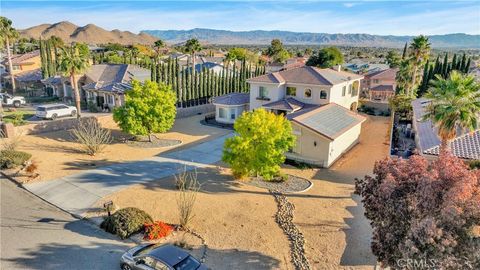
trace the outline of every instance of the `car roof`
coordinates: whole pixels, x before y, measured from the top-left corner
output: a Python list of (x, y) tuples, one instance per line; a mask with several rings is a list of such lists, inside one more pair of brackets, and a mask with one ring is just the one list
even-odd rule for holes
[(177, 264), (182, 261), (189, 256), (190, 256), (190, 254), (182, 249), (175, 246), (173, 245), (167, 244), (155, 248), (151, 250), (148, 254), (148, 255), (164, 262), (172, 266), (176, 265)]
[(48, 104), (36, 106), (38, 107), (49, 108), (61, 105), (64, 106), (69, 106), (69, 105), (57, 103), (58, 104)]

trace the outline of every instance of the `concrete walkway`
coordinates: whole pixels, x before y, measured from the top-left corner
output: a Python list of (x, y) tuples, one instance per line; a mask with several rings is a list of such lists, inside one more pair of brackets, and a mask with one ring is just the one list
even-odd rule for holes
[(120, 163), (96, 169), (88, 170), (78, 174), (67, 176), (54, 180), (29, 184), (25, 184), (25, 188), (58, 207), (80, 217), (100, 199), (105, 196), (132, 185), (144, 183), (160, 179), (178, 173), (186, 167), (188, 171), (196, 167), (201, 168), (217, 162), (221, 160), (223, 146), (224, 140), (233, 134), (229, 134), (197, 145), (192, 147), (142, 160)]

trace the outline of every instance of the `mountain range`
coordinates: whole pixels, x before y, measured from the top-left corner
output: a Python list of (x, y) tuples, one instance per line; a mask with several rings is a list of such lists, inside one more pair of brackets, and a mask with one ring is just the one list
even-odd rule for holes
[[(352, 46), (375, 47), (402, 47), (407, 42), (411, 41), (413, 36), (375, 35), (367, 34), (335, 34), (282, 31), (265, 31), (261, 30), (247, 31), (233, 31), (197, 28), (189, 30), (143, 30), (142, 32), (162, 39), (170, 43), (180, 43), (191, 38), (196, 38), (203, 42), (212, 44), (233, 45), (260, 45), (269, 44), (273, 38), (281, 39), (284, 44), (293, 45), (337, 45)], [(455, 34), (435, 35), (428, 36), (433, 47), (442, 48), (480, 48), (480, 35), (471, 35), (460, 33)]]
[(19, 30), (20, 36), (28, 38), (33, 38), (37, 39), (42, 38), (48, 38), (54, 35), (61, 38), (64, 42), (82, 42), (90, 44), (96, 44), (119, 43), (124, 45), (137, 44), (151, 44), (158, 39), (146, 33), (135, 34), (128, 31), (121, 31), (116, 29), (111, 31), (106, 30), (93, 24), (89, 24), (84, 26), (78, 26), (67, 21), (63, 21), (55, 24), (43, 24), (22, 30)]

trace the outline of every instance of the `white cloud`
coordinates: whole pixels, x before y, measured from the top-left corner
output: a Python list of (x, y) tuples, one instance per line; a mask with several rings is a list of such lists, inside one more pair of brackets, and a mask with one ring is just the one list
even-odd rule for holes
[(343, 6), (347, 8), (350, 8), (355, 6), (357, 4), (353, 3), (343, 3)]

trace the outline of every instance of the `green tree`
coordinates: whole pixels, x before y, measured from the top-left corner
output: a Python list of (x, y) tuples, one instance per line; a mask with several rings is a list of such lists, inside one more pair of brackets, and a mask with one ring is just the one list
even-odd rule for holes
[(407, 54), (408, 43), (406, 42), (403, 49), (402, 54), (402, 60), (404, 60), (406, 58)]
[(414, 38), (412, 42), (409, 47), (411, 53), (410, 58), (412, 69), (412, 75), (411, 77), (412, 81), (409, 88), (405, 90), (407, 90), (407, 94), (414, 96), (415, 94), (414, 90), (419, 82), (420, 73), (419, 71), (420, 67), (424, 65), (427, 60), (428, 60), (430, 52), (430, 44), (428, 39), (429, 38), (423, 35)]
[(148, 135), (150, 142), (152, 133), (162, 133), (168, 131), (174, 124), (176, 113), (176, 96), (171, 87), (163, 83), (157, 83), (150, 81), (146, 81), (143, 83), (133, 80), (131, 89), (125, 92), (125, 105), (115, 108), (113, 112), (113, 119), (124, 132), (135, 135)]
[(166, 48), (166, 44), (163, 40), (159, 39), (160, 40), (155, 41), (153, 46), (156, 53), (155, 56), (155, 61), (159, 62), (158, 61), (159, 56), (160, 58), (160, 54), (161, 48), (162, 50), (165, 46)]
[(438, 134), (441, 140), (441, 151), (449, 151), (450, 141), (456, 137), (459, 130), (471, 132), (477, 129), (478, 125), (480, 110), (480, 84), (476, 82), (473, 76), (463, 75), (457, 71), (452, 71), (449, 78), (445, 79), (438, 75), (436, 79), (432, 84), (425, 96), (431, 101), (427, 108), (423, 120), (431, 120), (438, 130)]
[(387, 55), (386, 58), (387, 63), (389, 64), (390, 68), (395, 68), (399, 67), (401, 62), (401, 58), (399, 54), (394, 50), (390, 50)]
[(65, 76), (69, 76), (71, 85), (74, 91), (76, 108), (77, 108), (77, 117), (81, 117), (80, 94), (75, 74), (83, 74), (88, 68), (90, 64), (89, 61), (89, 57), (88, 48), (85, 44), (77, 43), (67, 47), (62, 47), (59, 58), (59, 69)]
[(195, 71), (195, 67), (196, 63), (195, 64), (196, 58), (195, 60), (196, 53), (202, 49), (202, 47), (200, 43), (197, 38), (194, 38), (187, 40), (184, 47), (185, 51), (191, 55), (192, 63), (192, 74), (194, 78)]
[(11, 53), (10, 44), (14, 42), (19, 36), (18, 32), (16, 30), (12, 25), (12, 21), (6, 17), (0, 16), (0, 42), (5, 46), (7, 53), (7, 59), (10, 73), (10, 77), (12, 88), (12, 92), (14, 93), (16, 89), (15, 79), (13, 73), (12, 75), (13, 67), (11, 57)]
[(340, 50), (336, 47), (328, 47), (322, 49), (318, 51), (318, 53), (311, 56), (308, 60), (306, 64), (309, 66), (315, 66), (323, 68), (328, 68), (332, 67), (336, 65), (340, 65), (344, 62), (344, 58), (343, 55)]
[(258, 109), (252, 112), (245, 112), (235, 121), (234, 128), (237, 136), (226, 139), (223, 154), (223, 160), (231, 166), (234, 176), (238, 178), (244, 177), (252, 175), (261, 176), (266, 180), (270, 180), (279, 174), (280, 166), (285, 160), (285, 152), (292, 148), (295, 143), (295, 137), (292, 133), (292, 128), (290, 122), (284, 117), (280, 115), (276, 115), (263, 109)]
[(290, 53), (285, 49), (282, 42), (278, 39), (274, 39), (271, 41), (271, 45), (267, 48), (266, 54), (271, 58), (273, 62), (283, 63), (284, 62), (290, 57)]

